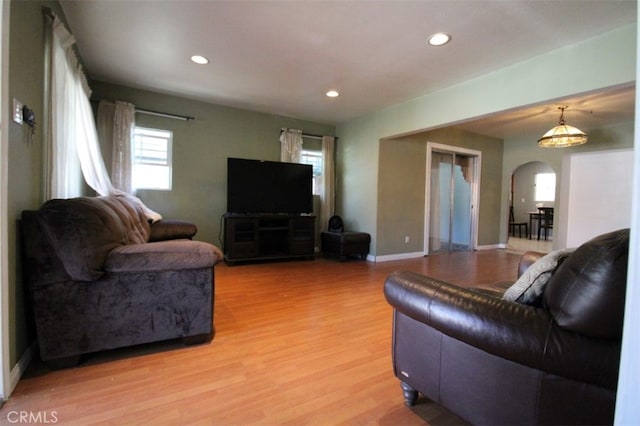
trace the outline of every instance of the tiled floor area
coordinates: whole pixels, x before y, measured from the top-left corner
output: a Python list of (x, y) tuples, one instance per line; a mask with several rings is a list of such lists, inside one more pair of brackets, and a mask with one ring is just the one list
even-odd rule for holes
[(536, 239), (519, 238), (510, 236), (508, 240), (507, 247), (508, 250), (512, 250), (516, 252), (537, 251), (547, 253), (552, 250), (552, 240), (541, 240), (539, 241)]

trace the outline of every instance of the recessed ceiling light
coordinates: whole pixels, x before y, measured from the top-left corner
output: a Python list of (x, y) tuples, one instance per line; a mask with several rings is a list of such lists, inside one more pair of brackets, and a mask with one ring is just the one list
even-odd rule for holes
[(436, 33), (432, 35), (431, 35), (428, 40), (429, 44), (433, 46), (440, 46), (445, 44), (449, 42), (451, 38), (451, 36), (445, 33)]
[(191, 59), (194, 63), (204, 65), (204, 64), (208, 64), (209, 60), (203, 56), (199, 55), (195, 55), (191, 56)]
[(339, 92), (335, 90), (329, 90), (326, 94), (326, 96), (334, 98), (339, 96)]

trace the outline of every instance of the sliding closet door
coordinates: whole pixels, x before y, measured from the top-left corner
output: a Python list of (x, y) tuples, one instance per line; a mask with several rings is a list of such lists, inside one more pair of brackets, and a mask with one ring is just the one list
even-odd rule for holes
[(472, 157), (454, 154), (453, 183), (453, 192), (452, 225), (452, 251), (466, 251), (472, 248), (471, 240), (472, 194), (472, 189), (471, 182), (473, 159)]
[(451, 214), (453, 206), (452, 187), (453, 154), (433, 152), (431, 158), (431, 172), (430, 176), (431, 184), (431, 194), (429, 202), (430, 220), (429, 227), (430, 231), (429, 246), (429, 253), (445, 251), (450, 251), (451, 241)]
[(428, 232), (428, 253), (459, 251), (469, 250), (473, 248), (472, 239), (473, 195), (474, 157), (453, 152), (445, 152), (431, 151), (428, 209), (429, 213)]

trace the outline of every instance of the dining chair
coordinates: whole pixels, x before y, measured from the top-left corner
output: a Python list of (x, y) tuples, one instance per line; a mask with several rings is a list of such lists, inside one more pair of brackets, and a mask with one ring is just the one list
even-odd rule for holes
[(548, 236), (548, 231), (553, 228), (554, 207), (539, 207), (538, 210), (540, 213), (538, 227), (537, 235), (537, 239), (540, 240), (541, 234), (541, 230), (544, 229), (544, 239), (547, 240)]
[(509, 227), (509, 233), (515, 237), (515, 231), (517, 227), (518, 233), (519, 238), (522, 238), (522, 228), (524, 227), (526, 237), (528, 234), (528, 222), (516, 222), (514, 216), (514, 210), (513, 206), (510, 206)]

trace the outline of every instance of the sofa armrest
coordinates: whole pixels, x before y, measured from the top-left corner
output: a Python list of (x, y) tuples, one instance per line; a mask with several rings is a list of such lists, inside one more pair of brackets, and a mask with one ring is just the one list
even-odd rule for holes
[(176, 220), (161, 220), (151, 224), (151, 230), (149, 242), (170, 240), (177, 239), (190, 239), (197, 233), (197, 229), (196, 225), (188, 221)]
[(413, 272), (402, 271), (392, 273), (385, 282), (384, 291), (386, 299), (395, 310), (444, 334), (489, 353), (527, 366), (562, 376), (597, 384), (615, 390), (617, 378), (617, 367), (619, 360), (619, 342), (601, 339), (592, 339), (582, 335), (565, 331), (559, 327), (546, 309), (511, 302), (487, 293), (461, 287)]
[(519, 262), (518, 271), (518, 277), (522, 276), (527, 269), (532, 265), (539, 259), (545, 255), (545, 253), (534, 251), (526, 251), (521, 257)]
[(211, 268), (220, 260), (219, 251), (215, 246), (204, 242), (185, 240), (173, 240), (149, 243), (125, 245), (116, 248), (106, 257), (105, 270), (110, 273), (148, 272), (174, 270), (181, 270), (205, 268)]

